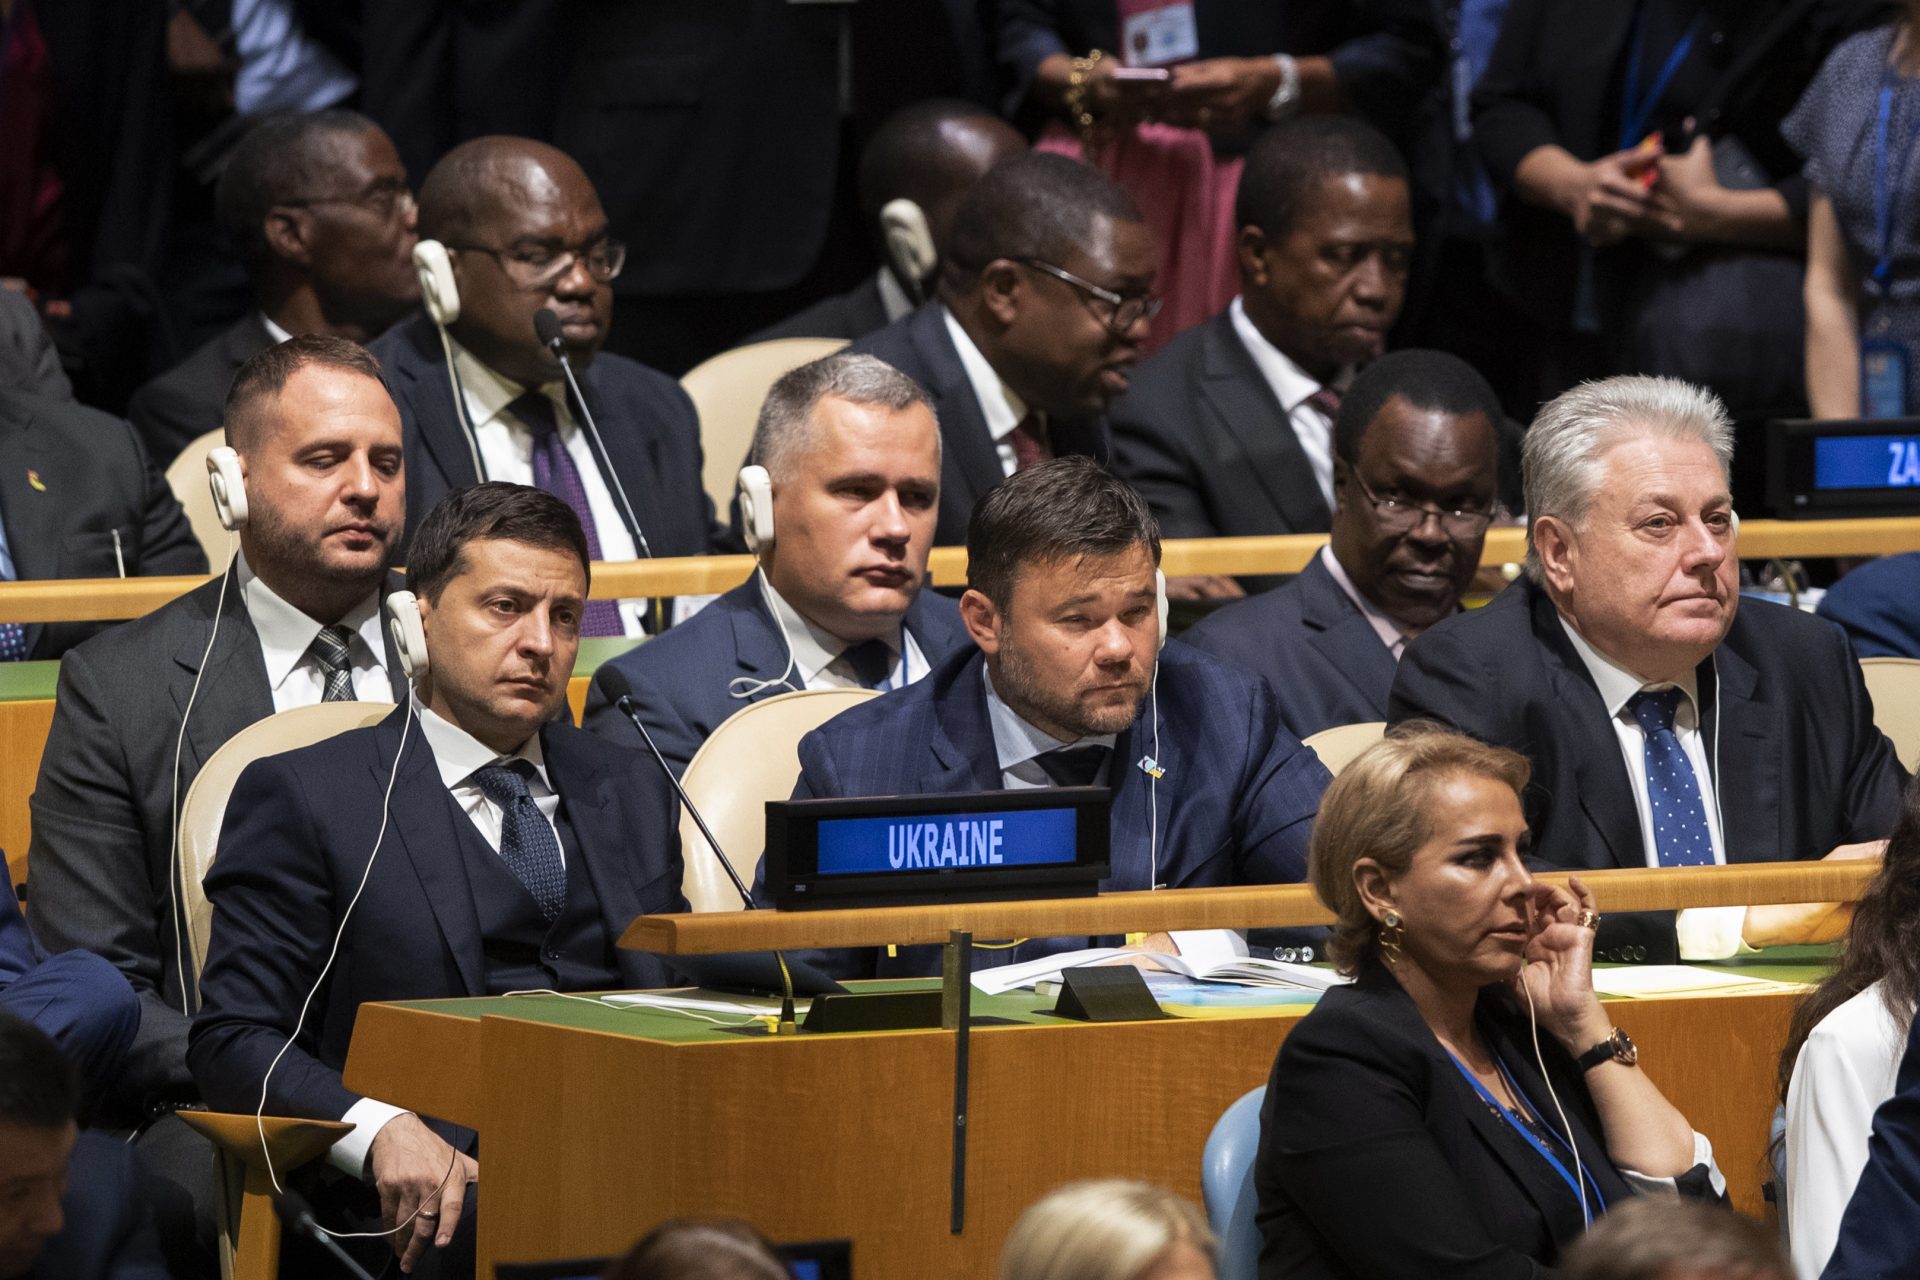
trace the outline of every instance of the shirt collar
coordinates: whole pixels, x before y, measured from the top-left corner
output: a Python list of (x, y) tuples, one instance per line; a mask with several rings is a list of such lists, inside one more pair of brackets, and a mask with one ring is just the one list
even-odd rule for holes
[(1632, 697), (1643, 690), (1671, 688), (1680, 689), (1688, 706), (1692, 708), (1697, 721), (1697, 681), (1691, 671), (1680, 681), (1664, 682), (1647, 681), (1601, 652), (1587, 641), (1567, 617), (1556, 610), (1556, 614), (1595, 683), (1610, 718), (1618, 718)]
[(915, 310), (915, 304), (891, 271), (884, 266), (877, 271), (878, 287), (884, 313), (889, 323), (898, 320)]
[[(237, 577), (243, 601), (259, 640), (270, 689), (277, 692), (305, 656), (323, 625), (283, 598), (252, 570), (243, 552), (237, 558)], [(378, 592), (371, 593), (348, 611), (339, 621), (359, 638), (366, 652), (354, 654), (355, 662), (370, 655), (373, 668), (386, 672), (384, 638), (380, 629)]]
[(522, 426), (519, 419), (506, 411), (511, 404), (530, 389), (540, 391), (556, 404), (556, 422), (564, 427), (569, 421), (562, 384), (557, 381), (535, 388), (527, 388), (487, 366), (457, 342), (449, 338), (456, 371), (470, 408), (479, 410), (472, 414), (475, 429), (499, 419), (512, 426)]
[(513, 753), (502, 755), (478, 740), (464, 729), (443, 717), (414, 697), (413, 713), (418, 719), (420, 730), (433, 754), (442, 783), (450, 790), (469, 783), (474, 772), (483, 767), (516, 759), (526, 760), (533, 768), (538, 779), (549, 791), (553, 790), (546, 772), (540, 733), (534, 733)]
[(1027, 415), (1028, 407), (1013, 389), (1006, 385), (949, 309), (942, 304), (939, 310), (983, 412), (990, 435), (996, 444), (1013, 431)]
[(1118, 738), (1115, 734), (1090, 735), (1067, 744), (1024, 719), (999, 696), (984, 662), (982, 672), (990, 723), (992, 727), (999, 767), (1003, 773), (1053, 750), (1074, 746), (1104, 746), (1112, 749)]
[(1388, 615), (1379, 609), (1358, 590), (1328, 544), (1320, 550), (1319, 559), (1335, 582), (1366, 619), (1396, 660), (1400, 658), (1407, 642), (1407, 637), (1403, 629)]
[[(799, 684), (805, 687), (849, 647), (848, 643), (809, 620), (790, 605), (761, 574), (761, 588), (766, 601), (787, 640)], [(892, 634), (879, 637), (898, 658), (901, 649), (901, 633), (896, 629)]]
[[(1236, 295), (1229, 307), (1231, 321), (1237, 335), (1272, 389), (1284, 412), (1290, 415), (1324, 386), (1304, 371), (1294, 360), (1266, 339), (1246, 314), (1243, 297)], [(1340, 370), (1328, 386), (1343, 391), (1351, 384), (1355, 370), (1349, 366)]]
[(260, 318), (263, 327), (270, 340), (276, 345), (290, 340), (294, 336), (262, 311)]

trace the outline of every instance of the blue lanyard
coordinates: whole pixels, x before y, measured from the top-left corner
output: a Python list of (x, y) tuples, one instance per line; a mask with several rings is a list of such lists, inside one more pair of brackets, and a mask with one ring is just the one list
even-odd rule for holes
[(1619, 150), (1630, 150), (1645, 138), (1648, 123), (1656, 106), (1691, 49), (1705, 14), (1697, 12), (1682, 36), (1669, 53), (1653, 83), (1643, 97), (1639, 90), (1641, 71), (1641, 18), (1645, 9), (1643, 4), (1636, 13), (1631, 39), (1631, 52), (1622, 101)]
[[(1548, 1163), (1578, 1201), (1582, 1199), (1580, 1183), (1556, 1154), (1499, 1102), (1450, 1050), (1449, 1057), (1463, 1077), (1486, 1103)], [(1514, 1093), (1535, 1116), (1543, 1115), (1521, 1089), (1498, 1054), (1494, 1053), (1495, 1062), (1503, 1078)], [(1604, 1214), (1607, 1207), (1595, 1181), (1587, 1174), (1585, 1181), (1600, 1212)], [(1585, 1212), (1586, 1225), (1591, 1226), (1594, 1215), (1591, 1209)]]
[(1889, 135), (1894, 95), (1893, 75), (1890, 68), (1884, 77), (1879, 93), (1875, 135), (1874, 170), (1874, 209), (1877, 255), (1870, 279), (1876, 290), (1884, 290), (1892, 267), (1892, 201), (1903, 188), (1914, 148), (1910, 145), (1904, 148), (1898, 162), (1898, 169), (1889, 183), (1888, 163)]

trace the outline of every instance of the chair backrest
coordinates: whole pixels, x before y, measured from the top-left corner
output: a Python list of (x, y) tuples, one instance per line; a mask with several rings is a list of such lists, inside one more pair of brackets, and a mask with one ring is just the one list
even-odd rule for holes
[(704, 460), (702, 485), (723, 516), (733, 500), (737, 475), (747, 455), (761, 406), (771, 385), (791, 369), (841, 350), (848, 343), (837, 338), (786, 338), (746, 345), (713, 356), (682, 376), (681, 383), (697, 409)]
[(1303, 742), (1317, 754), (1329, 772), (1337, 776), (1347, 764), (1368, 748), (1381, 740), (1387, 727), (1385, 722), (1364, 722), (1356, 724), (1332, 727), (1308, 736)]
[(1920, 758), (1920, 660), (1901, 657), (1868, 657), (1861, 660), (1862, 673), (1873, 704), (1875, 724), (1893, 743), (1900, 761), (1911, 772)]
[[(728, 859), (745, 883), (752, 884), (765, 841), (765, 801), (788, 799), (799, 776), (798, 743), (804, 735), (845, 710), (879, 694), (869, 689), (822, 689), (786, 693), (745, 706), (717, 727), (690, 761), (682, 777), (683, 786), (727, 852)], [(741, 910), (743, 905), (690, 815), (681, 813), (680, 828), (683, 856), (683, 889), (693, 912)]]
[(178, 860), (179, 883), (192, 950), (192, 973), (195, 985), (205, 962), (212, 913), (202, 884), (216, 852), (229, 796), (243, 769), (254, 760), (315, 743), (345, 731), (376, 723), (394, 709), (389, 703), (346, 701), (318, 704), (275, 714), (240, 731), (217, 749), (198, 773), (181, 803)]
[(1237, 1099), (1228, 1107), (1212, 1129), (1204, 1149), (1202, 1171), (1203, 1198), (1210, 1226), (1219, 1240), (1217, 1280), (1256, 1280), (1261, 1241), (1255, 1218), (1257, 1199), (1252, 1175), (1261, 1132), (1260, 1114), (1267, 1089), (1262, 1085)]
[(191, 441), (167, 467), (165, 473), (166, 482), (181, 505), (211, 567), (217, 574), (226, 559), (230, 536), (215, 514), (206, 466), (207, 455), (212, 449), (225, 444), (224, 429), (215, 429)]

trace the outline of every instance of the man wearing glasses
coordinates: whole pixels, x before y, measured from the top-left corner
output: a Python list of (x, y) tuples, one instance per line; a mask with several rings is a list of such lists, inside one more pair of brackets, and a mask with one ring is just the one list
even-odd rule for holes
[(1130, 199), (1097, 172), (1062, 157), (1032, 153), (997, 165), (969, 191), (956, 213), (935, 302), (853, 345), (906, 373), (931, 393), (944, 445), (937, 545), (960, 545), (976, 501), (1018, 471), (1054, 456), (1087, 455), (1106, 462), (1112, 449), (1105, 409), (1125, 389), (1160, 301), (1152, 292), (1156, 267), (1153, 240)]
[[(1114, 408), (1115, 468), (1147, 498), (1168, 537), (1213, 537), (1327, 531), (1334, 499), (1332, 429), (1343, 396), (1359, 367), (1379, 356), (1402, 306), (1413, 242), (1407, 170), (1391, 141), (1367, 124), (1345, 116), (1315, 116), (1279, 125), (1257, 139), (1246, 159), (1234, 210), (1241, 293), (1224, 312), (1173, 340), (1142, 367), (1132, 392)], [(1278, 579), (1209, 577), (1171, 579), (1168, 593), (1177, 598), (1231, 597), (1278, 584)]]
[(366, 343), (405, 317), (418, 304), (419, 290), (410, 258), (416, 241), (414, 203), (406, 171), (387, 133), (357, 112), (337, 109), (275, 116), (255, 126), (237, 146), (217, 185), (216, 211), (220, 227), (246, 268), (256, 309), (135, 394), (127, 411), (157, 465), (163, 468), (191, 441), (221, 425), (223, 404), (236, 372), (253, 354), (295, 335), (323, 334)]
[[(692, 403), (673, 379), (624, 358), (601, 352), (612, 320), (612, 282), (625, 263), (625, 246), (611, 238), (598, 195), (577, 162), (549, 145), (519, 138), (487, 137), (463, 143), (437, 163), (421, 187), (420, 236), (444, 246), (459, 304), (441, 334), (430, 315), (404, 324), (374, 343), (405, 421), (409, 508), (425, 514), (450, 490), (487, 480), (533, 485), (561, 497), (580, 517), (594, 561), (703, 554), (725, 543), (702, 485), (698, 422)], [(641, 635), (645, 601), (593, 601), (582, 624), (586, 636)], [(539, 338), (535, 316), (552, 312), (586, 404), (574, 399), (556, 356)]]
[(1331, 540), (1300, 574), (1283, 586), (1217, 611), (1186, 634), (1195, 647), (1258, 672), (1273, 686), (1287, 728), (1301, 739), (1332, 726), (1384, 720), (1397, 665), (1409, 641), (1456, 611), (1479, 562), (1484, 535), (1496, 511), (1499, 403), (1487, 381), (1456, 356), (1416, 349), (1387, 355), (1360, 372), (1347, 391), (1333, 429), (1333, 512)]

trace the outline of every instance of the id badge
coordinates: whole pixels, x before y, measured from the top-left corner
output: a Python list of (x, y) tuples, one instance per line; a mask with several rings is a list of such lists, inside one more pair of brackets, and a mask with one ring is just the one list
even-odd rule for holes
[(1192, 0), (1117, 0), (1124, 60), (1129, 67), (1158, 67), (1196, 59), (1199, 54), (1197, 31)]
[(1870, 419), (1900, 418), (1907, 416), (1906, 395), (1908, 381), (1909, 355), (1903, 344), (1887, 335), (1863, 338), (1861, 349), (1861, 416)]

